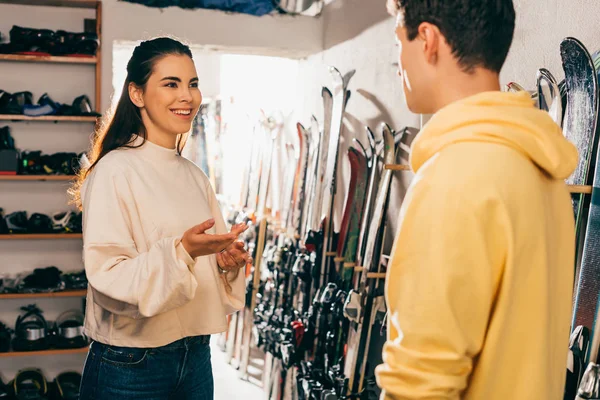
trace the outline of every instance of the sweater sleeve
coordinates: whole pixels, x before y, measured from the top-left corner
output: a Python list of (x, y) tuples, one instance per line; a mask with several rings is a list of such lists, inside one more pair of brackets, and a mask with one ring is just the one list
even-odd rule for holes
[(383, 352), (383, 364), (376, 368), (377, 383), (383, 389), (382, 400), (437, 399), (459, 400), (468, 383), (474, 360), (481, 351), (500, 273), (495, 261), (502, 247), (502, 234), (488, 219), (474, 208), (471, 201), (459, 191), (465, 189), (453, 182), (430, 185), (420, 182), (408, 192), (401, 214), (401, 220), (385, 288), (389, 314), (388, 339)]
[[(231, 287), (231, 291), (227, 291), (224, 280), (219, 278), (219, 290), (221, 298), (226, 310), (227, 315), (243, 309), (245, 302), (245, 281), (244, 270), (243, 268), (234, 273), (229, 273), (225, 276), (221, 276), (221, 278), (226, 278)], [(215, 220), (215, 228), (217, 234), (223, 234), (228, 232), (218, 200), (209, 180), (206, 178), (206, 191), (210, 209), (212, 215)], [(216, 256), (213, 256), (215, 264), (216, 264)]]
[(133, 237), (133, 224), (138, 220), (135, 196), (131, 191), (125, 175), (110, 165), (98, 164), (89, 177), (82, 196), (83, 206), (84, 263), (88, 281), (94, 292), (94, 301), (100, 306), (113, 313), (134, 318), (149, 317), (180, 307), (191, 300), (195, 295), (197, 283), (192, 270), (195, 262), (181, 244), (181, 237), (164, 238), (156, 242), (145, 252), (139, 252)]

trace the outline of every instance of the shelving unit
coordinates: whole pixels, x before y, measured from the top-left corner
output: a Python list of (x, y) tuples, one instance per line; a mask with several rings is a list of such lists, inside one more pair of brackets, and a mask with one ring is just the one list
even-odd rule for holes
[(77, 354), (85, 354), (88, 350), (88, 346), (76, 349), (62, 349), (44, 350), (38, 351), (16, 352), (8, 352), (0, 353), (0, 358), (14, 357), (37, 356), (50, 356), (54, 355)]
[(24, 115), (0, 114), (0, 121), (20, 121), (37, 122), (41, 121), (48, 122), (96, 122), (98, 117), (90, 116), (64, 116), (54, 115), (33, 117)]
[(87, 290), (73, 290), (69, 291), (54, 292), (44, 293), (18, 293), (0, 294), (0, 300), (5, 299), (20, 299), (43, 298), (49, 298), (58, 297), (62, 298), (67, 297), (81, 297), (86, 296)]
[(0, 181), (59, 181), (66, 182), (74, 180), (77, 176), (69, 175), (0, 175)]
[[(0, 4), (7, 4), (37, 6), (44, 6), (92, 9), (96, 10), (96, 31), (100, 43), (95, 57), (71, 57), (11, 54), (0, 54), (0, 62), (4, 62), (8, 61), (13, 62), (53, 63), (72, 64), (87, 64), (95, 67), (95, 111), (99, 112), (101, 105), (101, 53), (102, 39), (101, 35), (102, 17), (102, 2), (95, 0), (0, 0)], [(61, 121), (84, 122), (96, 122), (97, 117), (79, 117), (57, 116), (35, 117), (8, 115), (0, 115), (0, 120), (23, 121)]]
[(23, 5), (46, 6), (62, 7), (81, 8), (88, 8), (92, 9), (96, 8), (99, 2), (95, 0), (0, 0), (0, 4), (18, 4)]
[(58, 239), (82, 239), (82, 234), (59, 233), (57, 234), (10, 234), (0, 235), (0, 240), (48, 240), (53, 239), (51, 240)]
[(27, 55), (13, 54), (0, 54), (0, 61), (30, 62), (35, 62), (56, 63), (79, 64), (97, 64), (97, 57), (78, 57), (56, 56)]
[[(100, 112), (101, 103), (102, 37), (101, 33), (102, 19), (102, 2), (95, 0), (0, 0), (0, 4), (9, 4), (21, 6), (63, 7), (95, 10), (95, 28), (100, 43), (95, 56), (62, 56), (7, 54), (0, 54), (0, 63), (20, 63), (19, 70), (31, 74), (31, 79), (35, 80), (37, 68), (48, 68), (48, 64), (54, 64), (54, 68), (71, 65), (79, 65), (82, 69), (90, 68), (89, 73), (93, 70), (94, 75), (90, 75), (90, 82), (93, 78), (94, 86), (89, 86), (89, 96), (93, 101), (93, 106), (96, 112)], [(99, 118), (94, 116), (45, 116), (33, 117), (22, 115), (14, 115), (0, 114), (0, 127), (2, 122), (11, 123), (40, 123), (40, 129), (44, 129), (42, 123), (81, 123), (90, 124), (90, 131)], [(12, 182), (23, 182), (23, 185), (32, 185), (42, 182), (52, 182), (66, 184), (74, 180), (76, 176), (58, 175), (0, 175), (0, 192), (7, 190), (1, 185)], [(54, 299), (63, 298), (85, 298), (87, 290), (66, 290), (61, 292), (45, 293), (16, 293), (0, 294), (0, 300), (7, 300), (28, 302), (41, 298)], [(82, 234), (62, 234), (18, 234), (0, 235), (0, 241), (24, 241), (55, 240), (82, 240)], [(88, 347), (76, 349), (54, 349), (41, 351), (0, 353), (0, 358), (25, 357), (37, 357), (56, 356), (72, 354), (87, 354)], [(48, 90), (43, 82), (36, 82), (41, 92)], [(11, 79), (0, 76), (0, 88), (3, 79)], [(95, 89), (94, 96), (90, 94)], [(83, 32), (83, 18), (81, 22)], [(86, 15), (85, 18), (94, 18)], [(60, 136), (55, 139), (60, 141)], [(26, 210), (32, 212), (36, 210)]]

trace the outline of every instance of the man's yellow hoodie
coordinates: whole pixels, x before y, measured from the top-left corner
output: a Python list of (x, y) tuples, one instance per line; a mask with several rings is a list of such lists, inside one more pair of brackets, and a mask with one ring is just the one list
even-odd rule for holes
[(485, 92), (448, 105), (433, 116), (414, 141), (410, 161), (415, 176), (401, 208), (399, 228), (386, 281), (386, 298), (389, 311), (388, 340), (384, 348), (383, 364), (377, 368), (377, 380), (387, 399), (545, 400), (562, 399), (566, 367), (571, 316), (575, 236), (570, 196), (564, 181), (576, 168), (577, 149), (563, 137), (561, 130), (545, 112), (537, 110), (526, 93)]

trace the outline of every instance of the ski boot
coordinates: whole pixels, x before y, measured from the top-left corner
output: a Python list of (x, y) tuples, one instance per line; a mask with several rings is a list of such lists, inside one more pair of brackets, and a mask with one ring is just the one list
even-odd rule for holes
[(44, 214), (38, 213), (33, 213), (29, 219), (27, 225), (27, 231), (30, 233), (53, 233), (53, 224), (51, 218)]
[(37, 29), (22, 27), (14, 25), (9, 33), (11, 43), (18, 45), (26, 51), (50, 53), (49, 51), (55, 38), (55, 32), (48, 29)]
[(47, 399), (49, 394), (49, 386), (47, 381), (41, 370), (33, 368), (28, 368), (19, 371), (13, 381), (10, 382), (8, 386), (12, 388), (11, 393), (14, 399), (25, 399), (38, 400)]
[(15, 145), (14, 140), (10, 132), (10, 128), (7, 126), (0, 128), (0, 151), (3, 150), (13, 150), (15, 149)]
[(41, 151), (24, 151), (21, 155), (21, 161), (20, 165), (19, 174), (28, 175), (41, 175), (45, 173), (45, 169), (43, 168)]
[(49, 345), (48, 340), (48, 326), (46, 320), (42, 314), (43, 312), (34, 304), (26, 306), (20, 308), (24, 313), (18, 317), (15, 326), (15, 336), (12, 343), (13, 350), (18, 351), (35, 351), (47, 349)]
[(22, 234), (27, 233), (28, 226), (28, 222), (27, 213), (24, 211), (20, 211), (18, 212), (14, 212), (9, 214), (5, 217), (5, 221), (8, 229), (8, 232), (12, 234)]
[(4, 213), (2, 208), (0, 208), (0, 234), (6, 234), (10, 233), (5, 219)]
[(361, 314), (362, 300), (362, 296), (358, 293), (353, 290), (351, 290), (348, 294), (345, 301), (343, 309), (344, 316), (349, 320), (356, 323), (359, 323)]

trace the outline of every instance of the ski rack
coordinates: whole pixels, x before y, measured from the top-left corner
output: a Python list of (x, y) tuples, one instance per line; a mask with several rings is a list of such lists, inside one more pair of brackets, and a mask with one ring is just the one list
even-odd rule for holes
[[(570, 193), (585, 194), (591, 194), (593, 190), (593, 186), (589, 185), (567, 185)], [(386, 164), (383, 168), (387, 170), (398, 171), (410, 171), (411, 169), (409, 165), (401, 164)]]
[[(259, 232), (257, 240), (257, 247), (256, 258), (254, 259), (255, 265), (252, 284), (251, 304), (249, 309), (245, 310), (244, 321), (244, 327), (247, 328), (248, 326), (252, 327), (254, 315), (254, 309), (256, 306), (257, 295), (260, 282), (260, 266), (265, 245), (268, 219), (267, 217), (268, 213), (264, 211), (261, 220), (260, 218), (259, 227)], [(247, 381), (249, 380), (248, 369), (250, 362), (250, 351), (252, 347), (252, 329), (245, 329), (241, 338), (241, 343), (243, 350), (239, 361), (240, 371), (240, 378)], [(243, 347), (245, 343), (246, 348)]]
[[(355, 272), (361, 272), (366, 269), (362, 266), (356, 266), (356, 263), (348, 262), (341, 264), (341, 266), (346, 269), (353, 268)], [(367, 273), (367, 279), (385, 279), (386, 273)], [(341, 263), (346, 259), (343, 257), (335, 257), (333, 261), (337, 264)], [(336, 252), (328, 252), (325, 256), (336, 256)]]
[[(357, 266), (356, 263), (350, 262), (346, 262), (341, 264), (342, 268), (347, 269), (354, 269), (354, 272), (362, 272), (366, 269), (362, 266)], [(386, 273), (367, 273), (367, 278), (370, 279), (385, 279), (386, 275)], [(333, 262), (340, 263), (344, 260), (344, 257), (336, 257)], [(389, 255), (384, 257), (389, 258)]]

